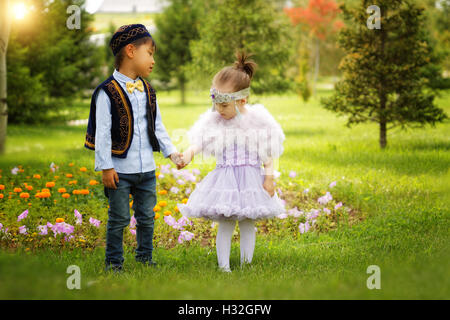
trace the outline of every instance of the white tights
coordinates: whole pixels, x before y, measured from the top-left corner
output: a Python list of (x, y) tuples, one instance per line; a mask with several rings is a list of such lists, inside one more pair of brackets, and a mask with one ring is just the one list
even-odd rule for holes
[[(219, 222), (216, 240), (216, 245), (219, 268), (226, 270), (230, 270), (229, 262), (230, 258), (231, 239), (232, 237), (236, 222), (232, 220), (223, 220)], [(252, 260), (255, 244), (256, 229), (255, 229), (254, 220), (246, 219), (239, 221), (240, 235), (240, 259), (241, 265), (244, 263), (250, 263)]]

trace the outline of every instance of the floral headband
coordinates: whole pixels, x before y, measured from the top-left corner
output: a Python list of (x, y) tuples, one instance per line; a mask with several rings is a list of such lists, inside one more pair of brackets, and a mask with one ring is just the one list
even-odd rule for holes
[(216, 88), (211, 88), (210, 90), (211, 96), (213, 103), (224, 103), (237, 100), (242, 99), (250, 95), (250, 87), (246, 88), (236, 92), (230, 93), (223, 93), (219, 92)]

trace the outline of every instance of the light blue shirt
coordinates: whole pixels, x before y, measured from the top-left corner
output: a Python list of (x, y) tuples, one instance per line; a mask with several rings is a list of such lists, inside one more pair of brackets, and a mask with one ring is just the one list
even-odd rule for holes
[[(145, 91), (142, 92), (136, 89), (130, 94), (126, 89), (126, 82), (134, 82), (141, 80), (138, 78), (134, 80), (128, 77), (116, 70), (114, 70), (113, 76), (126, 93), (132, 105), (133, 116), (134, 120), (134, 129), (132, 141), (127, 154), (127, 158), (119, 158), (111, 155), (111, 148), (112, 144), (111, 135), (111, 127), (112, 123), (111, 114), (111, 103), (109, 98), (103, 89), (99, 90), (96, 101), (96, 122), (95, 145), (95, 171), (99, 171), (106, 169), (114, 168), (116, 172), (125, 173), (141, 173), (155, 170), (156, 166), (153, 155), (153, 150), (149, 138), (147, 129), (148, 123), (146, 116), (146, 109), (147, 97)], [(161, 114), (157, 103), (157, 113), (155, 127), (155, 133), (165, 159), (173, 153), (178, 151), (172, 143), (170, 138), (162, 122)]]

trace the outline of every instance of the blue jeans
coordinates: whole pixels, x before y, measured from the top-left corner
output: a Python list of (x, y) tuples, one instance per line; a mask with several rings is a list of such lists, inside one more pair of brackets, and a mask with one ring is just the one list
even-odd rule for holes
[(131, 219), (130, 214), (129, 195), (133, 194), (133, 204), (134, 214), (136, 221), (136, 230), (137, 246), (135, 258), (140, 262), (150, 262), (152, 259), (153, 243), (154, 219), (155, 214), (153, 209), (156, 204), (156, 181), (155, 170), (149, 172), (128, 174), (118, 172), (119, 182), (116, 182), (117, 189), (104, 187), (104, 192), (109, 201), (107, 229), (106, 234), (106, 243), (105, 262), (106, 266), (110, 265), (122, 266), (124, 261), (123, 254), (123, 231), (129, 224)]

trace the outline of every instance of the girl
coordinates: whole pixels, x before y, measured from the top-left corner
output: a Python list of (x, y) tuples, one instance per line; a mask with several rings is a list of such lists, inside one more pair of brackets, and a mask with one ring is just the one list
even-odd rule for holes
[(236, 222), (239, 220), (240, 238), (241, 265), (251, 262), (255, 245), (255, 220), (273, 217), (286, 212), (284, 206), (274, 190), (273, 159), (282, 155), (285, 137), (283, 130), (263, 105), (247, 105), (250, 84), (256, 65), (245, 53), (236, 53), (237, 60), (233, 66), (225, 67), (214, 76), (211, 89), (212, 109), (205, 112), (189, 130), (188, 135), (191, 145), (181, 156), (185, 166), (192, 160), (195, 154), (201, 152), (206, 156), (216, 156), (216, 168), (207, 175), (197, 186), (190, 196), (186, 204), (178, 203), (178, 208), (183, 215), (189, 217), (204, 217), (219, 223), (216, 241), (218, 264), (221, 271), (231, 272), (229, 262), (231, 240)]

